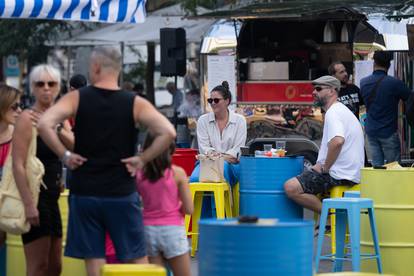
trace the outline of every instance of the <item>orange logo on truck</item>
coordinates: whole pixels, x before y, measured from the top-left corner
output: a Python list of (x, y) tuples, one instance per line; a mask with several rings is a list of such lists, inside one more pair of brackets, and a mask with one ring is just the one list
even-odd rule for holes
[(287, 86), (285, 90), (285, 94), (286, 98), (290, 100), (291, 99), (292, 99), (296, 96), (297, 92), (297, 88), (294, 86), (291, 85)]

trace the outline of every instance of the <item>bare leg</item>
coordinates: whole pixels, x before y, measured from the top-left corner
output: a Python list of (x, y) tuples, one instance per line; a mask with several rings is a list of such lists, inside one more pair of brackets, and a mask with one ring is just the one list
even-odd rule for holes
[(48, 276), (58, 276), (61, 274), (62, 270), (62, 238), (51, 237), (51, 242), (49, 254)]
[(148, 257), (146, 256), (143, 257), (130, 260), (125, 261), (128, 263), (141, 264), (148, 264)]
[(186, 254), (181, 255), (167, 260), (169, 265), (171, 268), (174, 276), (191, 276), (191, 263), (190, 256), (187, 252)]
[(318, 197), (312, 194), (308, 194), (304, 193), (303, 189), (297, 178), (292, 178), (285, 182), (284, 187), (286, 193), (289, 198), (293, 200), (300, 205), (315, 212), (320, 213), (321, 211), (322, 206), (321, 202)]
[(154, 257), (148, 257), (149, 259), (149, 263), (158, 265), (163, 266), (165, 266), (163, 258), (160, 256), (156, 256)]
[(26, 261), (26, 266), (27, 276), (46, 276), (48, 272), (50, 249), (51, 241), (51, 237), (43, 237), (24, 245), (24, 250)]
[(93, 258), (89, 259), (85, 259), (85, 263), (88, 276), (100, 276), (101, 274), (101, 268), (105, 263), (105, 259), (103, 258)]

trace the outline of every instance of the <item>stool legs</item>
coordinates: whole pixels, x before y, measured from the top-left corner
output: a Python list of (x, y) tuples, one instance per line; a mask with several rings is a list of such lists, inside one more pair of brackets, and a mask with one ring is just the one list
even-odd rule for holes
[(195, 256), (195, 251), (197, 250), (198, 246), (198, 231), (199, 233), (198, 226), (198, 222), (201, 216), (202, 203), (203, 199), (203, 192), (197, 191), (199, 192), (195, 192), (194, 200), (193, 202), (195, 203), (193, 215), (192, 220), (192, 226), (191, 243), (192, 241), (191, 256)]
[(226, 201), (224, 206), (225, 206), (226, 217), (233, 217), (233, 211), (231, 202), (231, 198), (230, 195), (231, 191), (227, 192), (225, 192), (225, 201)]
[(377, 268), (379, 273), (382, 274), (382, 264), (380, 254), (380, 249), (379, 244), (376, 227), (374, 212), (374, 209), (369, 208), (368, 211), (369, 218), (370, 220), (370, 224), (372, 236), (373, 241), (375, 249), (375, 253), (377, 257)]
[(349, 220), (348, 218), (350, 237), (351, 242), (352, 264), (352, 270), (358, 272), (360, 271), (360, 210), (361, 209), (352, 207), (348, 209)]
[(315, 264), (315, 270), (317, 273), (319, 266), (322, 249), (322, 246), (323, 242), (325, 229), (328, 212), (329, 209), (327, 208), (322, 208), (322, 211), (320, 216), (319, 225), (319, 232), (318, 237), (317, 248)]
[(225, 203), (225, 199), (224, 192), (214, 192), (214, 197), (216, 205), (216, 211), (218, 220), (219, 219), (224, 219), (225, 217), (225, 207), (224, 209)]
[(347, 214), (346, 210), (337, 209), (336, 212), (336, 222), (337, 222), (335, 242), (336, 244), (336, 253), (334, 262), (333, 271), (334, 272), (342, 271), (343, 265), (343, 261), (345, 249), (346, 223), (347, 225)]

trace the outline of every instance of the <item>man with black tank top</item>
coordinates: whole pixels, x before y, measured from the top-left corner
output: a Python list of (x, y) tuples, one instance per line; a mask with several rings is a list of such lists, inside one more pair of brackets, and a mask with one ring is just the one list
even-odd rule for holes
[[(39, 133), (48, 145), (73, 172), (69, 201), (69, 217), (65, 255), (71, 257), (85, 259), (88, 276), (100, 275), (100, 268), (105, 262), (105, 232), (108, 232), (115, 246), (117, 257), (121, 261), (133, 263), (143, 263), (147, 262), (142, 221), (138, 196), (136, 192), (134, 175), (136, 170), (168, 148), (176, 136), (174, 128), (165, 117), (158, 112), (148, 101), (129, 92), (123, 91), (118, 87), (118, 79), (121, 68), (121, 56), (119, 51), (112, 47), (96, 47), (91, 54), (89, 72), (91, 85), (67, 94), (53, 107), (46, 112), (39, 121)], [(75, 118), (76, 123), (74, 128), (75, 144), (73, 151), (67, 150), (57, 137), (53, 127), (59, 122), (71, 117)], [(152, 145), (138, 156), (134, 156), (136, 139), (136, 123), (146, 126), (156, 137)]]

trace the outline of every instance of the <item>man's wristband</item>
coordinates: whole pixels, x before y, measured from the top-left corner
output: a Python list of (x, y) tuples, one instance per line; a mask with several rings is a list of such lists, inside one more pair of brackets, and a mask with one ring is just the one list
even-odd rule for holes
[(71, 156), (72, 154), (69, 150), (65, 150), (64, 154), (62, 158), (62, 161), (65, 165), (67, 161)]

